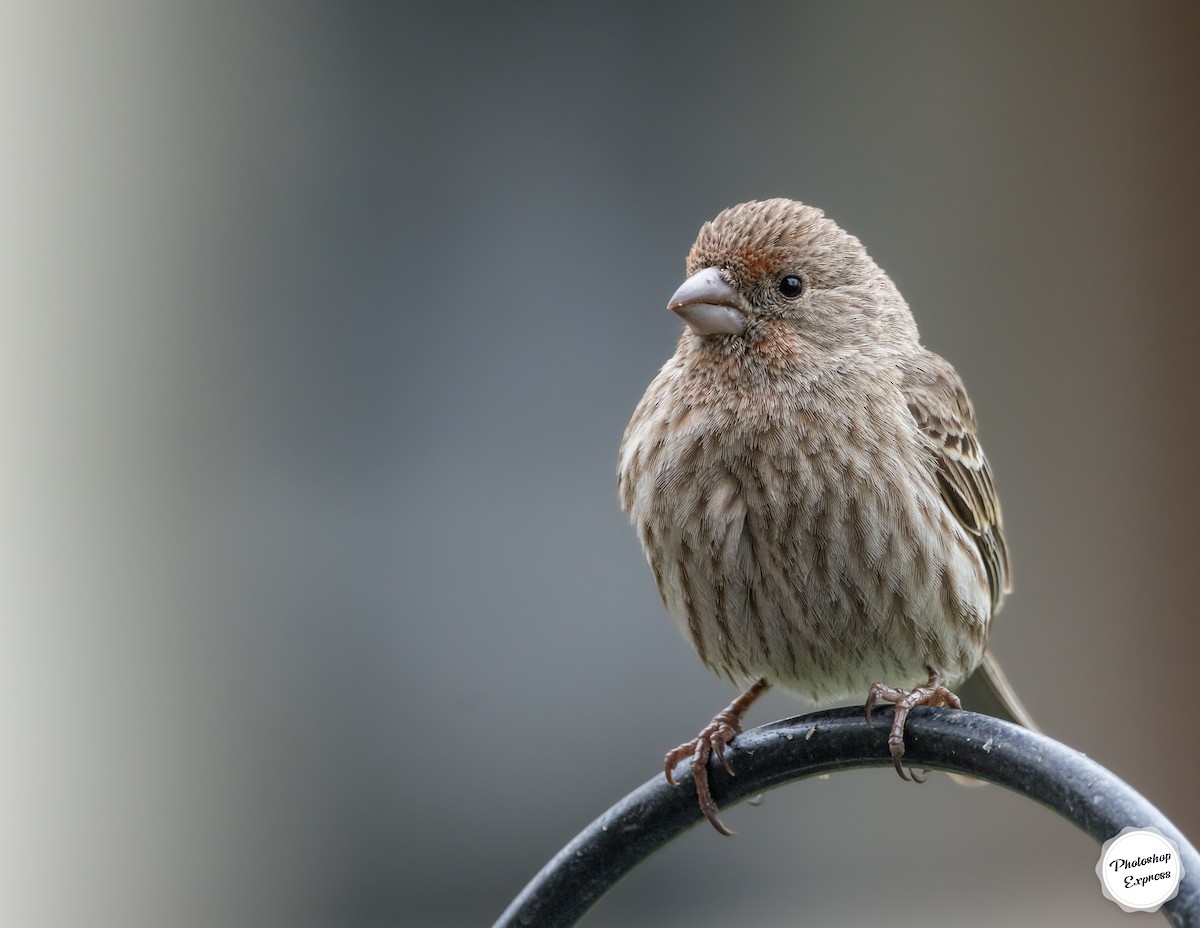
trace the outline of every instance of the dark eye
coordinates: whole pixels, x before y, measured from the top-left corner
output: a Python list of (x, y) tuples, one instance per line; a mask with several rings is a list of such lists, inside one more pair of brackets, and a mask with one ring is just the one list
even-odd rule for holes
[(800, 277), (794, 276), (786, 276), (781, 278), (778, 284), (778, 288), (781, 295), (788, 299), (794, 299), (799, 297), (803, 293), (804, 287), (803, 281)]

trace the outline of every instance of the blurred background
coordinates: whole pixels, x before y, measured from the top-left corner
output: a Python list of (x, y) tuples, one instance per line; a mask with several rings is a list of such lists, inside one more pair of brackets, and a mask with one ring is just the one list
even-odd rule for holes
[[(0, 923), (27, 926), (486, 926), (557, 849), (612, 802), (659, 770), (662, 752), (694, 734), (733, 693), (704, 670), (668, 620), (614, 490), (616, 448), (634, 403), (673, 348), (680, 324), (665, 308), (699, 224), (739, 200), (785, 194), (818, 205), (863, 241), (909, 299), (927, 345), (951, 359), (970, 386), (1005, 508), (1017, 588), (995, 626), (993, 646), (1044, 729), (1125, 777), (1195, 840), (1200, 834), (1195, 725), (1188, 721), (1200, 649), (1197, 451), (1200, 78), (1195, 4), (1094, 2), (603, 5), (590, 9), (362, 3), (4, 3), (0, 17), (0, 313), (0, 564), (0, 875)], [(917, 789), (883, 769), (796, 784), (727, 814), (734, 840), (696, 828), (621, 883), (588, 917), (589, 926), (780, 925), (1125, 925), (1128, 919), (1099, 893), (1096, 844), (1040, 807), (998, 789), (960, 790), (942, 776)], [(777, 692), (750, 713), (754, 725), (812, 708)]]

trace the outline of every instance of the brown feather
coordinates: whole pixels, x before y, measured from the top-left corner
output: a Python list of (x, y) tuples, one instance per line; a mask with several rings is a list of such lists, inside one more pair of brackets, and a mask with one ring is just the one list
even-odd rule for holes
[(948, 361), (926, 350), (903, 364), (901, 388), (918, 427), (930, 440), (934, 455), (938, 484), (944, 500), (957, 519), (976, 541), (987, 572), (994, 612), (998, 610), (1005, 595), (1011, 591), (1011, 571), (1004, 539), (1001, 510), (988, 463), (978, 442), (974, 413), (960, 377)]

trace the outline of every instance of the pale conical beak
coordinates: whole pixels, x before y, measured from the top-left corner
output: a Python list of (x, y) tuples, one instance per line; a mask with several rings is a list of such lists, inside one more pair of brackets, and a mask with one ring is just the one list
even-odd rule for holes
[(687, 279), (669, 300), (668, 308), (678, 314), (693, 331), (702, 335), (729, 334), (742, 334), (745, 329), (745, 319), (738, 307), (741, 301), (737, 292), (732, 285), (723, 278), (717, 268), (709, 267), (698, 272)]

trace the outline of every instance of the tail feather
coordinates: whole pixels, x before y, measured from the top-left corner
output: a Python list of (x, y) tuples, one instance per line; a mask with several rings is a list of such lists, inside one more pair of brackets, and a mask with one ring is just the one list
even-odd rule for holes
[[(1041, 732), (1039, 728), (1017, 695), (993, 655), (987, 651), (981, 664), (966, 682), (955, 688), (964, 709), (985, 714), (1021, 725), (1031, 730)], [(984, 781), (951, 772), (950, 777), (962, 786), (984, 786)]]
[(987, 651), (981, 664), (968, 680), (956, 689), (965, 709), (982, 713), (1021, 725), (1034, 731), (1041, 731), (1015, 692), (994, 656)]

